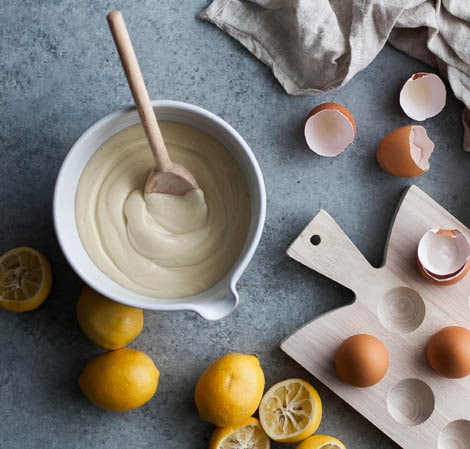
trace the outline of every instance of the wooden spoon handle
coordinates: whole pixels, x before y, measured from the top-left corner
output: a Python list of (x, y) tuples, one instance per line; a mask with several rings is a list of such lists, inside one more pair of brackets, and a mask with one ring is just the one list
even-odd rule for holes
[(121, 12), (117, 10), (109, 13), (107, 16), (108, 23), (124, 69), (128, 82), (131, 91), (152, 152), (157, 166), (157, 170), (165, 171), (172, 164), (167, 151), (145, 84), (131, 40), (123, 17)]

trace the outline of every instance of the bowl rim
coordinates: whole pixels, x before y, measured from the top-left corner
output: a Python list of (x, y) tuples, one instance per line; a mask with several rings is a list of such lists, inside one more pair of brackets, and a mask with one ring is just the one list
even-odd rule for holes
[[(155, 298), (137, 293), (117, 283), (107, 275), (90, 259), (95, 266), (108, 280), (134, 297), (129, 299), (111, 294), (104, 288), (88, 276), (81, 267), (81, 263), (69, 253), (65, 232), (61, 223), (60, 201), (61, 189), (70, 182), (64, 178), (71, 160), (87, 140), (108, 124), (120, 118), (124, 115), (136, 112), (136, 106), (128, 105), (106, 115), (89, 126), (75, 141), (68, 151), (61, 165), (55, 182), (53, 200), (53, 222), (57, 238), (63, 254), (77, 275), (88, 285), (100, 293), (118, 302), (135, 307), (151, 310), (170, 311), (188, 310), (197, 312), (204, 316), (203, 309), (211, 306), (221, 297), (210, 302), (197, 297), (213, 288), (213, 286), (195, 295), (172, 299), (162, 298)], [(257, 198), (252, 198), (251, 220), (255, 223), (249, 232), (241, 253), (230, 270), (215, 286), (219, 284), (223, 279), (229, 279), (225, 290), (233, 295), (233, 306), (229, 312), (236, 308), (238, 301), (238, 294), (236, 290), (236, 284), (251, 260), (259, 244), (262, 234), (266, 218), (266, 193), (263, 175), (257, 160), (248, 144), (238, 132), (227, 122), (215, 114), (201, 107), (186, 102), (171, 100), (153, 100), (152, 104), (155, 109), (172, 109), (194, 113), (212, 122), (237, 141), (249, 163), (254, 176), (256, 189), (250, 188), (250, 194), (255, 193)], [(252, 207), (254, 202), (259, 203), (257, 208)], [(157, 301), (169, 301), (163, 303)]]

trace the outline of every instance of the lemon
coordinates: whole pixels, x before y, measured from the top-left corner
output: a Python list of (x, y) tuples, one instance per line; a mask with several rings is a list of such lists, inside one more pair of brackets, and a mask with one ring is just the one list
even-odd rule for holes
[(327, 435), (313, 435), (300, 443), (295, 449), (347, 449), (342, 442), (334, 437)]
[(238, 353), (230, 353), (213, 362), (202, 374), (195, 387), (195, 402), (201, 419), (212, 423), (220, 427), (236, 425), (248, 418), (256, 411), (262, 397), (265, 383), (264, 373), (256, 356)]
[(0, 258), (0, 307), (11, 311), (20, 312), (30, 311), (36, 308), (44, 302), (50, 293), (52, 282), (52, 273), (50, 265), (45, 256), (36, 250), (28, 247), (17, 247), (6, 252)]
[(152, 359), (143, 352), (128, 348), (123, 348), (96, 356), (88, 362), (79, 378), (79, 384), (82, 391), (94, 405), (103, 409), (118, 412), (130, 410), (138, 407), (149, 401), (156, 393), (160, 374)]
[(271, 441), (262, 428), (258, 419), (251, 417), (241, 423), (233, 426), (221, 427), (217, 427), (214, 431), (209, 442), (209, 449), (270, 449)]
[(322, 415), (322, 405), (320, 397), (315, 389), (307, 382), (301, 379), (287, 379), (274, 385), (266, 392), (261, 401), (259, 408), (259, 416), (261, 424), (267, 435), (274, 441), (291, 443), (300, 441), (305, 439), (314, 433), (318, 427), (320, 423)]
[(85, 285), (77, 302), (76, 310), (78, 322), (84, 334), (93, 342), (103, 348), (112, 350), (121, 348), (127, 345), (139, 335), (143, 327), (143, 310), (120, 304), (103, 296), (89, 287)]

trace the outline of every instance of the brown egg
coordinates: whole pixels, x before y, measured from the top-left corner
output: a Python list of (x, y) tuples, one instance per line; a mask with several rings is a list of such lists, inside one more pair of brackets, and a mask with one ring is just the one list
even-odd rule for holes
[(440, 375), (449, 378), (461, 378), (470, 375), (470, 331), (462, 327), (456, 326), (450, 326), (443, 329), (433, 335), (429, 341), (427, 347), (427, 359), (431, 367)]
[(383, 138), (378, 147), (376, 154), (377, 162), (383, 170), (395, 176), (402, 177), (418, 177), (430, 168), (429, 159), (434, 148), (434, 144), (428, 137), (423, 126), (410, 126), (412, 125), (399, 128), (392, 131)]
[(347, 383), (357, 387), (368, 387), (373, 385), (380, 381), (384, 376), (388, 368), (388, 352), (384, 345), (379, 339), (367, 334), (358, 334), (350, 337), (343, 341), (337, 350), (335, 360), (336, 370), (340, 379)]

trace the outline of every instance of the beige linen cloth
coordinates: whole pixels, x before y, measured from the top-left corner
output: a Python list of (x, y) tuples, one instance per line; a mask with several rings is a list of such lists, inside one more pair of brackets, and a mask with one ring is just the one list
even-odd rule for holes
[(289, 94), (302, 95), (333, 90), (342, 86), (373, 60), (387, 41), (397, 48), (435, 68), (449, 83), (454, 93), (466, 106), (462, 117), (465, 130), (464, 149), (470, 152), (470, 0), (215, 0), (199, 15), (202, 19), (212, 22), (241, 43), (258, 58), (272, 69), (274, 75)]

